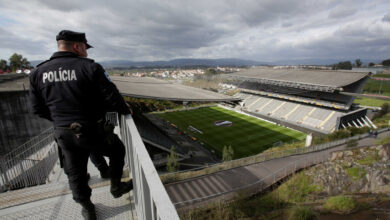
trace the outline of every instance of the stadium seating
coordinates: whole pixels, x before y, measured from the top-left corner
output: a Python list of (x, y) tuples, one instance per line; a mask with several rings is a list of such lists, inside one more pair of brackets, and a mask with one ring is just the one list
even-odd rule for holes
[(240, 92), (235, 96), (242, 98), (244, 103), (242, 109), (261, 115), (277, 119), (278, 120), (285, 121), (302, 126), (311, 128), (315, 130), (320, 130), (328, 133), (334, 130), (336, 126), (337, 118), (343, 115), (344, 113), (338, 111), (307, 104), (303, 104), (286, 100), (273, 98), (273, 97), (250, 94)]

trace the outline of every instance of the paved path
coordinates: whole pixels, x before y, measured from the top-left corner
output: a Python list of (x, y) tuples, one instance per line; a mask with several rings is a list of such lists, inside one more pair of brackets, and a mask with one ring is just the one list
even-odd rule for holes
[[(345, 149), (345, 145), (335, 147), (321, 151), (275, 159), (241, 167), (231, 169), (178, 182), (165, 185), (165, 187), (173, 203), (178, 207), (185, 206), (211, 199), (221, 199), (221, 197), (230, 198), (235, 195), (232, 193), (228, 193), (222, 196), (219, 194), (255, 183), (250, 189), (253, 191), (260, 191), (266, 187), (271, 185), (275, 182), (289, 175), (295, 171), (323, 161), (328, 159), (331, 152), (339, 150)], [(361, 140), (358, 142), (358, 146), (371, 146), (377, 139), (370, 137)], [(389, 136), (390, 134), (389, 130), (387, 132), (380, 134), (379, 137)], [(274, 177), (273, 174), (277, 171), (279, 171)]]

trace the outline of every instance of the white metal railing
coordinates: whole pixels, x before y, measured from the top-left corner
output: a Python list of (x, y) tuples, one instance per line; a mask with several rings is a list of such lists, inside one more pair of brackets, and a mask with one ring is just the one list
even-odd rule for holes
[(167, 193), (162, 183), (144, 144), (132, 118), (130, 114), (125, 116), (121, 116), (120, 128), (122, 141), (126, 147), (127, 156), (126, 154), (127, 165), (129, 164), (130, 175), (133, 179), (135, 208), (137, 213), (137, 218), (143, 220), (179, 220), (178, 214)]

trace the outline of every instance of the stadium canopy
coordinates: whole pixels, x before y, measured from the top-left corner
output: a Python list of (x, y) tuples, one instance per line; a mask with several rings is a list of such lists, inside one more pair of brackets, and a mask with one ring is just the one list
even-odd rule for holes
[(330, 92), (339, 91), (343, 91), (343, 87), (350, 85), (363, 79), (369, 76), (369, 73), (360, 72), (344, 71), (316, 70), (290, 69), (278, 69), (259, 67), (261, 68), (252, 68), (227, 75), (230, 78), (234, 78), (246, 81), (250, 81), (265, 84), (281, 86), (296, 88), (308, 90)]
[(134, 78), (136, 77), (111, 77), (111, 79), (118, 88), (122, 95), (137, 98), (144, 98), (160, 100), (181, 101), (213, 102), (237, 101), (241, 100), (241, 99), (217, 93), (210, 91), (192, 87), (186, 86), (179, 84), (171, 83), (167, 81), (146, 77)]

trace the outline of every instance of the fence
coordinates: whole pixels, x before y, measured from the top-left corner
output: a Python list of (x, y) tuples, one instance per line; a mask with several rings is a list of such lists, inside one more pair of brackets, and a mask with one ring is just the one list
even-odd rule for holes
[[(204, 175), (204, 172), (200, 172), (197, 175), (195, 172), (204, 169), (210, 169), (207, 174), (236, 167), (244, 166), (269, 160), (290, 156), (300, 154), (309, 153), (313, 152), (320, 151), (341, 145), (345, 144), (351, 140), (359, 140), (370, 136), (372, 134), (367, 133), (355, 136), (335, 141), (308, 147), (297, 148), (260, 154), (244, 158), (242, 158), (226, 162), (220, 163), (199, 167), (192, 169), (180, 171), (172, 173), (166, 174), (162, 177), (165, 179), (172, 180), (178, 180), (174, 176), (182, 173), (194, 171), (194, 173), (191, 177), (192, 178), (198, 176)], [(385, 132), (390, 130), (390, 128), (384, 128), (377, 130), (378, 134)]]
[(0, 158), (0, 192), (8, 190), (21, 188), (45, 183), (48, 176), (58, 158), (57, 147), (54, 147), (54, 135), (53, 128), (49, 128), (40, 134), (11, 152)]
[(121, 134), (122, 140), (126, 147), (127, 151), (126, 159), (130, 169), (130, 173), (133, 179), (134, 191), (133, 189), (136, 210), (138, 219), (147, 220), (153, 220), (157, 219), (166, 220), (172, 220), (179, 219), (177, 212), (170, 199), (162, 183), (150, 157), (144, 145), (133, 120), (131, 116), (121, 116)]
[(239, 195), (237, 192), (245, 193), (249, 196), (259, 192), (262, 192), (280, 181), (302, 169), (309, 167), (313, 165), (321, 163), (327, 160), (327, 156), (319, 156), (312, 158), (306, 158), (299, 160), (295, 161), (280, 169), (252, 183), (232, 189), (227, 191), (189, 200), (178, 202), (173, 205), (179, 207), (184, 206), (189, 204), (198, 203), (204, 201), (218, 198), (218, 201), (225, 201), (233, 198)]

